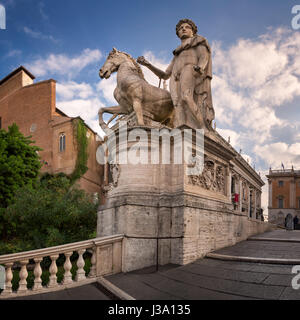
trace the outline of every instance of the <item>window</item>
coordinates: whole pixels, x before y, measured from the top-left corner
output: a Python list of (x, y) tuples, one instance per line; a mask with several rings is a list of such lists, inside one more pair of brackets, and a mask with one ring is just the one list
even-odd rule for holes
[(232, 177), (231, 182), (231, 193), (234, 194), (235, 192), (235, 181), (234, 177)]
[(62, 133), (61, 135), (60, 133), (59, 142), (59, 152), (64, 152), (66, 148), (66, 138), (64, 133)]
[(298, 207), (300, 210), (300, 198), (298, 198)]
[(2, 118), (0, 116), (0, 129), (2, 129)]
[(278, 185), (279, 187), (283, 187), (284, 183), (283, 181), (278, 181)]
[(30, 132), (33, 133), (35, 132), (37, 128), (37, 124), (32, 124), (30, 128)]
[(283, 197), (280, 197), (278, 200), (278, 208), (283, 208), (284, 203), (283, 202)]

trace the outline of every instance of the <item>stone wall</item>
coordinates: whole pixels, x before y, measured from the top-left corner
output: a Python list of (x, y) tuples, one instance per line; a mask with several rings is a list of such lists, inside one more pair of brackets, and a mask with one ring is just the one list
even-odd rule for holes
[(124, 195), (110, 200), (110, 204), (106, 204), (106, 209), (98, 212), (98, 222), (97, 235), (103, 236), (121, 233), (125, 235), (123, 258), (123, 271), (126, 272), (157, 264), (162, 265), (169, 263), (184, 265), (205, 256), (209, 252), (232, 245), (253, 235), (264, 232), (272, 227), (268, 223), (250, 219), (245, 214), (239, 214), (228, 208), (223, 203), (193, 195), (160, 196), (153, 194), (141, 194), (134, 196)]
[[(115, 234), (125, 234), (123, 257), (123, 271), (125, 272), (153, 265), (171, 263), (180, 265), (192, 262), (204, 256), (209, 252), (231, 245), (243, 240), (252, 235), (266, 231), (271, 226), (258, 220), (256, 213), (250, 217), (250, 209), (258, 212), (260, 208), (260, 199), (261, 187), (264, 183), (259, 176), (235, 150), (214, 132), (205, 136), (204, 145), (204, 167), (203, 172), (193, 176), (187, 175), (188, 164), (154, 164), (116, 164), (112, 167), (112, 180), (107, 187), (106, 201), (99, 209), (98, 215), (97, 236), (107, 236)], [(236, 186), (235, 193), (239, 193), (240, 197), (238, 203), (234, 203), (231, 185), (233, 180)], [(131, 147), (118, 144), (115, 153), (119, 155)], [(138, 142), (145, 151), (149, 146), (147, 139)], [(241, 200), (243, 184), (248, 188), (247, 197)], [(162, 144), (158, 150), (163, 150)]]

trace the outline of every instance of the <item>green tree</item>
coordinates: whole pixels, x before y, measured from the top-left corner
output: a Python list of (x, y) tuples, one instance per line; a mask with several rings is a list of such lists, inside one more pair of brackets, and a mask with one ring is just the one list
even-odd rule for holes
[(36, 249), (84, 240), (95, 237), (97, 217), (97, 203), (93, 202), (92, 197), (84, 191), (77, 188), (77, 186), (72, 184), (70, 178), (63, 174), (55, 176), (47, 174), (38, 181), (35, 187), (25, 186), (21, 188), (17, 191), (15, 201), (6, 210), (4, 218), (9, 228), (9, 241), (0, 245), (0, 254)]
[(19, 130), (18, 125), (14, 124), (8, 128), (8, 132), (2, 129), (0, 131), (0, 208), (5, 208), (12, 203), (16, 192), (18, 188), (27, 185), (32, 186), (37, 179), (41, 165), (37, 151), (42, 150), (39, 148), (30, 144), (35, 143), (30, 138), (32, 137), (25, 137)]

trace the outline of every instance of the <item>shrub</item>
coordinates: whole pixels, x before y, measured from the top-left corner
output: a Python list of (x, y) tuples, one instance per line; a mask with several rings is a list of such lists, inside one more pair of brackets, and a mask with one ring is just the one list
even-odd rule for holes
[(71, 184), (70, 179), (66, 176), (61, 174), (57, 176), (47, 175), (41, 178), (35, 187), (25, 186), (19, 189), (16, 193), (16, 197), (15, 202), (6, 209), (4, 215), (5, 220), (9, 226), (9, 230), (8, 234), (10, 242), (15, 244), (10, 248), (7, 246), (1, 250), (9, 250), (9, 252), (1, 252), (0, 246), (0, 254), (26, 250), (43, 248), (78, 241), (84, 240), (95, 237), (96, 224), (97, 218), (97, 203), (94, 203), (91, 196), (84, 191)]

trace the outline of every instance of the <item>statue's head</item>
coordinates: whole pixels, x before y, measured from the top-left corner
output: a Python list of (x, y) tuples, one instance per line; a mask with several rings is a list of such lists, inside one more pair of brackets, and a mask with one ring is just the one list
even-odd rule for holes
[(181, 38), (179, 32), (180, 29), (183, 24), (188, 24), (191, 28), (193, 33), (193, 37), (196, 33), (197, 35), (197, 27), (193, 21), (189, 19), (183, 19), (179, 21), (176, 26), (176, 35), (180, 38)]

